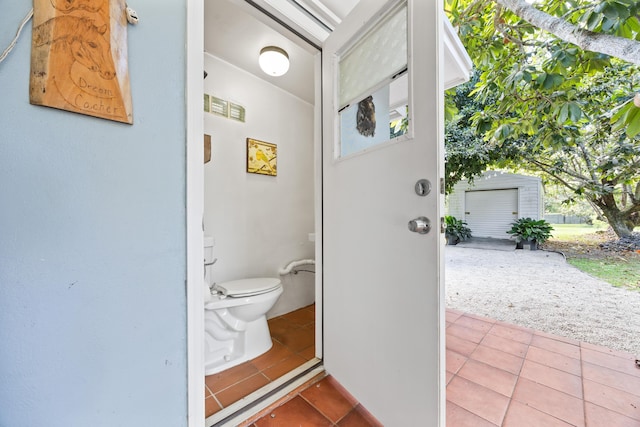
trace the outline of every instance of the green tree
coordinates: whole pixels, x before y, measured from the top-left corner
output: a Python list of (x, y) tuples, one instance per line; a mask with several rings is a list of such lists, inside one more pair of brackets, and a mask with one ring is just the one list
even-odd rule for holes
[[(469, 94), (478, 110), (466, 121), (492, 151), (488, 164), (509, 162), (512, 166), (540, 171), (597, 207), (619, 236), (629, 235), (637, 223), (640, 210), (640, 182), (638, 168), (640, 161), (640, 109), (634, 105), (633, 98), (640, 88), (638, 67), (629, 62), (640, 63), (639, 37), (640, 25), (637, 16), (639, 2), (628, 0), (607, 1), (599, 3), (583, 0), (543, 0), (532, 4), (518, 0), (450, 0), (448, 10), (479, 73), (473, 90)], [(552, 29), (556, 32), (564, 24), (580, 35), (583, 49), (562, 38), (541, 29), (548, 22), (553, 22)], [(609, 46), (615, 42), (625, 45), (624, 61), (610, 56), (618, 48)], [(531, 23), (522, 17), (540, 12), (546, 20), (542, 24), (529, 17)], [(461, 135), (451, 132), (447, 136), (466, 140)], [(468, 114), (461, 108), (458, 120)], [(473, 175), (476, 165), (472, 164), (468, 169)], [(500, 151), (500, 160), (495, 160), (496, 150)]]
[[(548, 122), (548, 115), (568, 114), (573, 120), (581, 114), (579, 106), (571, 102), (571, 90), (583, 77), (600, 71), (613, 62), (621, 60), (625, 63), (640, 65), (640, 22), (638, 18), (640, 0), (610, 0), (599, 2), (588, 0), (541, 0), (531, 4), (524, 0), (446, 0), (446, 10), (481, 75), (476, 89), (479, 95), (502, 93), (493, 112), (497, 114), (508, 112), (530, 112), (524, 119), (510, 124), (518, 130), (530, 134)], [(625, 111), (615, 118), (631, 137), (640, 133), (640, 109), (633, 104), (634, 91), (630, 90), (619, 102)]]
[(478, 82), (478, 74), (476, 72), (470, 81), (449, 90), (446, 94), (446, 100), (449, 105), (449, 111), (453, 112), (445, 122), (445, 190), (448, 195), (456, 183), (463, 179), (473, 182), (474, 178), (480, 175), (489, 168), (497, 165), (503, 160), (517, 153), (507, 153), (506, 145), (485, 141), (483, 133), (490, 129), (490, 122), (478, 121), (478, 124), (474, 124), (474, 117), (481, 116), (485, 108), (495, 102), (495, 96), (489, 95), (483, 103), (479, 98), (470, 95)]

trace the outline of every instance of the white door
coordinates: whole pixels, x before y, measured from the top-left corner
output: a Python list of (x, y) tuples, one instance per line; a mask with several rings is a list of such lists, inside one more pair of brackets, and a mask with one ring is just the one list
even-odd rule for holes
[(518, 189), (504, 189), (502, 190), (471, 191), (465, 192), (465, 220), (472, 232), (472, 236), (481, 237), (488, 237), (502, 239), (506, 239), (511, 236), (506, 232), (511, 229), (511, 225), (518, 217)]
[[(408, 74), (402, 72), (402, 64), (388, 58), (403, 49), (395, 43), (385, 44), (392, 35), (403, 32), (401, 22), (385, 27), (388, 21), (397, 21), (397, 1), (363, 0), (327, 40), (323, 48), (323, 183), (324, 364), (327, 370), (386, 426), (444, 425), (444, 315), (442, 247), (439, 219), (443, 211), (443, 198), (438, 185), (443, 174), (443, 88), (440, 80), (442, 57), (439, 37), (443, 6), (440, 1), (408, 0), (408, 21)], [(385, 143), (389, 120), (409, 111), (409, 134)], [(389, 61), (400, 70), (389, 85), (364, 82), (376, 73), (383, 81)], [(419, 216), (431, 220), (432, 230), (426, 234), (409, 231), (408, 223)], [(361, 130), (359, 117), (369, 114), (375, 105), (375, 137), (370, 129)], [(419, 197), (414, 186), (419, 179), (426, 179), (434, 185), (428, 195)], [(398, 108), (403, 93), (402, 84), (408, 106)], [(371, 31), (372, 21), (383, 21)], [(354, 64), (354, 55), (366, 65)], [(349, 70), (357, 70), (355, 75), (343, 76)], [(372, 35), (359, 43), (362, 34)], [(368, 46), (374, 53), (360, 52)], [(368, 100), (368, 90), (376, 96)], [(364, 140), (363, 147), (353, 140)], [(345, 88), (355, 83), (356, 89)]]

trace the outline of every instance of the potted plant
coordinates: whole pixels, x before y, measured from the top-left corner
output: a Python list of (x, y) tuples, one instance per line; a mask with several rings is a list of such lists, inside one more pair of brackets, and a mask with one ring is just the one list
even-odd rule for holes
[(539, 220), (535, 220), (531, 218), (521, 218), (511, 224), (512, 228), (507, 233), (515, 237), (516, 243), (516, 249), (522, 249), (525, 242), (529, 242), (530, 248), (532, 250), (536, 250), (539, 244), (544, 243), (551, 235), (553, 228), (550, 224), (543, 219)]
[(447, 239), (447, 244), (451, 245), (455, 245), (461, 241), (467, 239), (471, 237), (471, 231), (466, 222), (458, 219), (452, 216), (447, 215), (445, 218), (445, 222), (446, 226), (445, 231), (445, 235)]

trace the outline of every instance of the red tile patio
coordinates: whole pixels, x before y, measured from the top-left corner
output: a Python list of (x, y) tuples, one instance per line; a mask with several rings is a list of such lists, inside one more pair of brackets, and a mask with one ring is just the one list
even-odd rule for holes
[(636, 365), (634, 355), (452, 310), (447, 310), (447, 427), (640, 427), (640, 370)]
[[(447, 352), (446, 356), (447, 400), (447, 427), (640, 427), (640, 372), (633, 355), (453, 310), (447, 310)], [(381, 426), (334, 378), (328, 377), (317, 384), (313, 381), (290, 395), (288, 400), (281, 402), (266, 410), (255, 420), (250, 420), (242, 426)], [(416, 420), (415, 426), (428, 426), (423, 420)]]

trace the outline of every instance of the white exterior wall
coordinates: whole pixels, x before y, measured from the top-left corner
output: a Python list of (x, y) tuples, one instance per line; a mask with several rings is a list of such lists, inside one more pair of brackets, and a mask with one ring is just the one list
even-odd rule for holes
[(535, 219), (542, 219), (544, 214), (543, 191), (541, 179), (537, 177), (505, 173), (498, 171), (487, 171), (482, 176), (475, 179), (473, 184), (469, 184), (466, 180), (461, 181), (454, 186), (454, 190), (448, 197), (448, 203), (447, 214), (465, 220), (465, 192), (469, 191), (511, 189), (518, 189), (518, 218), (524, 218), (529, 217)]

